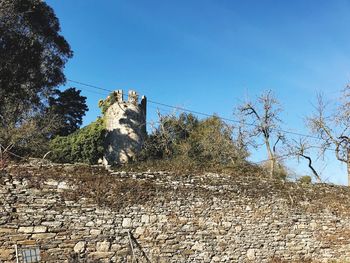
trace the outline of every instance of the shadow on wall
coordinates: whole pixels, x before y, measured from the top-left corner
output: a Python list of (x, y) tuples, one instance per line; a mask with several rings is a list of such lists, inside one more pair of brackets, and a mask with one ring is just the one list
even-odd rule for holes
[(129, 109), (125, 109), (122, 118), (119, 119), (119, 123), (121, 127), (108, 132), (106, 136), (106, 141), (105, 150), (106, 148), (105, 158), (108, 164), (119, 164), (128, 162), (134, 160), (136, 156), (140, 151), (142, 147), (143, 142), (146, 135), (146, 125), (144, 116), (133, 110)]

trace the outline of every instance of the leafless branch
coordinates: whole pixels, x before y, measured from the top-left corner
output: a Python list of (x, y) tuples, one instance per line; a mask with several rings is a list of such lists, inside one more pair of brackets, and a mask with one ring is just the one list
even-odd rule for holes
[[(284, 135), (280, 133), (276, 134), (276, 131), (280, 130), (279, 125), (281, 122), (279, 115), (281, 111), (280, 105), (276, 98), (273, 95), (271, 91), (267, 91), (257, 98), (257, 103), (247, 102), (242, 106), (238, 107), (238, 111), (245, 117), (245, 119), (250, 121), (250, 137), (260, 137), (261, 134), (265, 145), (270, 163), (270, 176), (272, 177), (274, 173), (274, 169), (277, 158), (276, 154), (277, 150), (276, 147), (279, 142), (283, 141)], [(276, 138), (275, 143), (271, 142), (272, 138)]]

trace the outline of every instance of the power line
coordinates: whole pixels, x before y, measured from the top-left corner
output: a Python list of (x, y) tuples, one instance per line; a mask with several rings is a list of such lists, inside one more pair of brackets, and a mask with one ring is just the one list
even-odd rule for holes
[[(178, 107), (170, 105), (163, 103), (148, 100), (148, 102), (158, 105), (179, 110), (191, 113), (204, 116), (209, 117), (213, 116), (213, 114), (210, 114), (196, 111), (188, 109), (182, 107)], [(280, 132), (291, 134), (304, 137), (307, 137), (320, 140), (320, 138), (311, 135), (294, 132), (276, 128), (273, 130)], [(227, 118), (219, 116), (217, 116), (219, 119), (235, 123), (237, 123), (241, 124), (241, 121)], [(258, 125), (250, 123), (245, 123), (246, 125), (255, 127), (259, 127)]]
[[(157, 105), (173, 109), (191, 113), (198, 115), (209, 117), (211, 117), (214, 115), (197, 111), (196, 111), (182, 107), (175, 106), (147, 99), (148, 102)], [(305, 134), (297, 132), (288, 131), (283, 129), (279, 129), (275, 128), (274, 130), (276, 131), (294, 135), (306, 138), (310, 138), (319, 140), (323, 140), (321, 138), (307, 134)], [(103, 88), (93, 85), (70, 79), (66, 79), (70, 82), (82, 85), (88, 87), (104, 91), (109, 93), (115, 91), (113, 90)], [(241, 122), (237, 120), (232, 119), (219, 116), (216, 116), (220, 119), (226, 121), (240, 124)], [(334, 151), (337, 149), (333, 148), (329, 148), (320, 146), (310, 146), (310, 148), (322, 149), (323, 150), (328, 151)], [(159, 121), (156, 121), (152, 122), (148, 122), (144, 123), (153, 126), (154, 123), (160, 123)], [(246, 125), (254, 127), (258, 127), (258, 125), (250, 123), (245, 123)], [(257, 162), (252, 162), (250, 163), (260, 164), (269, 160), (271, 159), (269, 159)], [(101, 95), (107, 95), (105, 94), (94, 92)], [(281, 158), (285, 158), (285, 156), (281, 156)]]
[[(87, 92), (100, 95), (107, 96), (105, 95), (108, 95), (103, 93), (90, 90), (85, 90), (85, 92)], [(74, 88), (76, 88), (75, 86)]]
[(67, 79), (67, 81), (78, 84), (89, 87), (105, 91), (110, 92), (112, 92), (112, 90), (106, 89), (96, 86), (89, 84), (88, 84), (81, 82), (69, 79)]
[[(168, 104), (155, 101), (147, 99), (148, 102), (157, 105), (165, 107), (183, 111), (186, 112), (207, 117), (211, 117), (214, 115), (197, 111), (189, 109), (183, 107), (175, 106)], [(319, 140), (323, 140), (322, 139), (316, 136), (301, 133), (297, 132), (294, 132), (282, 129), (274, 128), (275, 131), (298, 136), (306, 138), (310, 138)], [(113, 90), (103, 88), (93, 85), (74, 80), (70, 79), (67, 79), (67, 81), (96, 89), (97, 89), (109, 92), (113, 92)], [(238, 123), (241, 124), (241, 121), (223, 117), (219, 116), (217, 116), (219, 119), (230, 122), (234, 123)], [(322, 149), (331, 150), (333, 151), (337, 149), (334, 149), (326, 148), (319, 146), (313, 146), (313, 148), (318, 148)], [(260, 127), (256, 124), (250, 123), (245, 123), (246, 125), (254, 127)]]

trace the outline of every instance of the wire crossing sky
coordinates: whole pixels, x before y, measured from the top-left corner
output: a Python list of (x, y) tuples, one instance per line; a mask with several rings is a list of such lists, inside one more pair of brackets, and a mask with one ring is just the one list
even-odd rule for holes
[[(317, 92), (323, 92), (330, 101), (338, 100), (341, 91), (349, 81), (350, 57), (350, 34), (348, 25), (350, 24), (350, 1), (301, 0), (287, 1), (249, 0), (245, 1), (227, 0), (179, 0), (175, 1), (135, 0), (102, 0), (98, 1), (88, 0), (48, 0), (47, 3), (52, 6), (61, 22), (62, 33), (71, 45), (74, 52), (74, 58), (69, 61), (65, 71), (67, 78), (98, 86), (107, 90), (124, 89), (133, 89), (157, 102), (172, 105), (210, 114), (216, 114), (228, 119), (234, 119), (233, 113), (234, 107), (249, 98), (253, 99), (267, 89), (271, 89), (279, 100), (284, 110), (281, 116), (283, 123), (282, 129), (297, 133), (310, 134), (305, 125), (305, 117), (312, 112)], [(318, 167), (324, 179), (339, 184), (346, 184), (346, 169), (334, 159), (333, 154), (328, 154), (325, 160), (319, 159)], [(75, 86), (83, 90), (83, 94), (87, 96), (90, 110), (84, 120), (84, 124), (88, 124), (100, 114), (97, 103), (107, 92), (98, 92), (94, 89), (88, 90), (81, 85), (67, 82), (66, 87)], [(303, 163), (291, 162), (288, 166), (302, 175), (310, 173)], [(251, 159), (255, 161), (266, 159), (266, 153), (262, 150), (252, 154)], [(148, 120), (154, 119), (157, 105), (150, 105)]]

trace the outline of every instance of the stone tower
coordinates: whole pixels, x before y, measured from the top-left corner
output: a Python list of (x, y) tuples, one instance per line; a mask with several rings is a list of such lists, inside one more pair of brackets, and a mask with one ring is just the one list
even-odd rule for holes
[(104, 165), (122, 164), (134, 159), (136, 155), (140, 150), (146, 135), (146, 96), (142, 97), (140, 103), (138, 95), (135, 91), (129, 90), (127, 100), (124, 100), (123, 92), (122, 90), (118, 90), (109, 95), (105, 101), (100, 102), (104, 116), (107, 133), (105, 141), (105, 154), (103, 160)]

